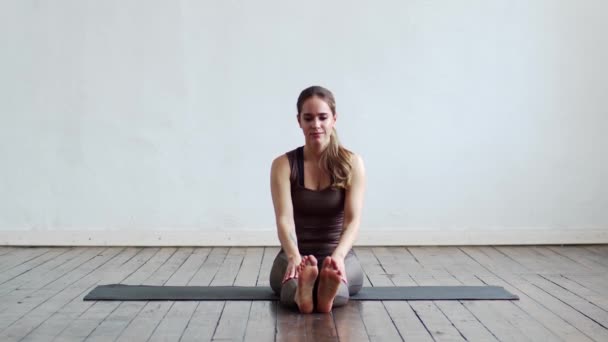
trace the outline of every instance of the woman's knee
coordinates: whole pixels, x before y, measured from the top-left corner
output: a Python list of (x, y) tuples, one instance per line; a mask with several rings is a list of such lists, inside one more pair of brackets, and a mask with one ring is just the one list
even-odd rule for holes
[(341, 282), (336, 295), (333, 302), (333, 307), (338, 307), (346, 305), (348, 303), (350, 295), (349, 287), (343, 282)]
[(347, 275), (348, 282), (348, 286), (349, 294), (353, 295), (359, 292), (363, 285), (364, 276), (363, 271), (360, 264), (358, 260), (354, 254), (350, 254), (345, 260), (345, 267)]
[(282, 251), (278, 253), (273, 262), (269, 277), (270, 286), (275, 294), (280, 295), (282, 284), (282, 280), (288, 263), (284, 253)]

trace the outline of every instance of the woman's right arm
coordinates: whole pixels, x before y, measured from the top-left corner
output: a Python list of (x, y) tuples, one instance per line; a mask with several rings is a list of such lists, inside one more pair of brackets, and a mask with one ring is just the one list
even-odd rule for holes
[[(271, 169), (271, 191), (275, 214), (278, 235), (282, 248), (289, 260), (289, 264), (296, 266), (300, 264), (301, 260), (297, 244), (297, 237), (295, 231), (295, 225), (293, 215), (293, 208), (291, 198), (290, 168), (288, 159), (286, 155), (281, 155), (273, 161)], [(286, 277), (295, 277), (295, 267), (288, 267)]]

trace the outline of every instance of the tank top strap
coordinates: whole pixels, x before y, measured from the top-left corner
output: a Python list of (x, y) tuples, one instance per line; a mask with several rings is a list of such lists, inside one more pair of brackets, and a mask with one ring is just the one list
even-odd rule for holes
[(303, 147), (298, 147), (300, 148), (297, 148), (296, 158), (297, 162), (297, 170), (298, 184), (303, 187), (304, 187), (304, 162)]
[(291, 171), (290, 176), (290, 182), (299, 184), (303, 186), (303, 147), (299, 147), (286, 153), (289, 161)]

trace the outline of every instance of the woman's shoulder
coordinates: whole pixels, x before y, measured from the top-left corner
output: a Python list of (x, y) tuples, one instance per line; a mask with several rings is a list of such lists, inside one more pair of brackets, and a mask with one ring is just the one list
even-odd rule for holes
[(362, 164), (363, 163), (363, 159), (361, 155), (357, 153), (352, 150), (344, 148), (345, 151), (350, 161), (353, 166)]
[(282, 170), (290, 170), (293, 162), (295, 160), (297, 151), (301, 147), (297, 147), (293, 149), (279, 155), (274, 158), (272, 162), (272, 167), (273, 169)]
[(293, 149), (283, 153), (277, 156), (273, 159), (273, 164), (275, 163), (279, 163), (287, 161), (290, 161), (295, 158), (297, 152), (300, 147), (297, 147)]
[(363, 157), (359, 154), (351, 150), (346, 150), (349, 159), (350, 169), (351, 174), (360, 175), (365, 172), (365, 168), (363, 160)]
[(351, 161), (354, 165), (355, 164), (363, 163), (363, 159), (361, 155), (351, 151)]

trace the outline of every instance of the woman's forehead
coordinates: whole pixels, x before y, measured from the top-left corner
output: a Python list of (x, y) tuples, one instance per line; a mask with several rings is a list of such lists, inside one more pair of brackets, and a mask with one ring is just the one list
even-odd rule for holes
[(317, 97), (312, 97), (307, 100), (303, 103), (302, 110), (302, 114), (318, 115), (331, 113), (331, 109), (329, 105), (323, 100)]

